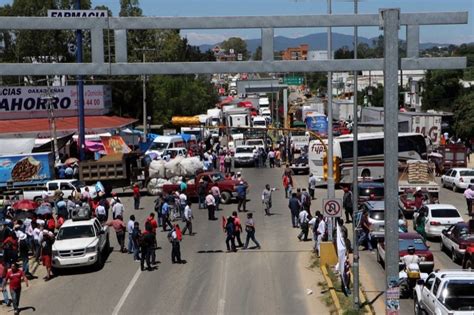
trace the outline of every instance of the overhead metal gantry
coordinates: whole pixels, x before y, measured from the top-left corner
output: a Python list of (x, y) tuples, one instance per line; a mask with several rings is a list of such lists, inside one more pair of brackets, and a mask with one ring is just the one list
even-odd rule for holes
[[(69, 18), (27, 17), (0, 17), (0, 29), (9, 30), (90, 30), (92, 62), (79, 64), (69, 63), (41, 64), (9, 63), (0, 63), (0, 74), (5, 75), (129, 75), (180, 74), (294, 72), (326, 72), (376, 70), (384, 70), (384, 128), (385, 132), (384, 149), (385, 209), (398, 209), (398, 116), (398, 70), (441, 69), (458, 69), (466, 67), (466, 57), (430, 58), (419, 58), (419, 34), (421, 25), (467, 24), (468, 12), (406, 13), (400, 13), (400, 9), (381, 9), (378, 14), (342, 15), (270, 16), (232, 17), (143, 17)], [(210, 62), (158, 62), (132, 63), (128, 61), (127, 50), (127, 30), (175, 29), (250, 29), (260, 29), (262, 38), (262, 61)], [(355, 27), (378, 27), (383, 30), (384, 40), (384, 58), (374, 59), (327, 60), (315, 61), (306, 60), (288, 61), (274, 60), (274, 29), (290, 28)], [(399, 262), (398, 229), (398, 211), (388, 211), (385, 218), (386, 268), (386, 312), (392, 314), (399, 314), (398, 284)], [(105, 62), (105, 54), (104, 31), (114, 31), (114, 54), (107, 59), (111, 62)], [(399, 58), (399, 40), (398, 35), (400, 26), (406, 26), (407, 58)]]

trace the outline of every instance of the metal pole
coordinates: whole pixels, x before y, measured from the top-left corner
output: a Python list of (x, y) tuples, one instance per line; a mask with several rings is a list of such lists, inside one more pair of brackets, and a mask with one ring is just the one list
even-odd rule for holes
[[(328, 72), (327, 90), (328, 100), (328, 110), (327, 108), (328, 116), (328, 146), (327, 157), (328, 171), (327, 190), (327, 194), (328, 198), (335, 198), (335, 185), (333, 175), (333, 127), (332, 94), (332, 72)], [(332, 59), (332, 28), (329, 26), (327, 30), (328, 34), (328, 39), (327, 54), (328, 60)], [(328, 234), (328, 240), (332, 242), (333, 236), (332, 230), (334, 227), (334, 222), (331, 218), (330, 231)], [(332, 14), (331, 0), (328, 0), (328, 14)]]
[[(353, 125), (352, 129), (353, 137), (353, 168), (352, 189), (353, 225), (352, 223), (353, 231), (353, 277), (354, 275), (353, 284), (354, 288), (353, 293), (353, 303), (354, 309), (358, 310), (360, 301), (359, 300), (359, 253), (357, 241), (358, 241), (357, 234), (357, 227), (354, 220), (356, 212), (358, 211), (358, 105), (357, 99), (358, 95), (358, 72), (354, 70), (354, 88), (353, 95), (354, 99), (353, 106)], [(354, 59), (357, 59), (358, 35), (358, 29), (356, 25), (354, 28)], [(358, 15), (358, 0), (354, 0), (354, 13)]]
[(283, 89), (283, 103), (284, 121), (284, 128), (289, 128), (288, 121), (288, 89), (284, 88), (286, 89)]
[[(383, 20), (384, 44), (384, 130), (385, 134), (384, 141), (384, 173), (385, 195), (385, 209), (398, 209), (398, 123), (398, 75), (399, 56), (398, 49), (398, 34), (400, 18), (400, 9), (385, 9), (380, 12)], [(385, 256), (386, 284), (386, 314), (399, 314), (399, 299), (396, 295), (399, 290), (398, 282), (399, 278), (398, 211), (387, 211), (385, 215), (385, 244), (386, 252)]]
[[(77, 85), (78, 103), (79, 125), (79, 160), (85, 160), (85, 123), (84, 100), (84, 85), (83, 78), (80, 74), (77, 78)], [(76, 63), (82, 63), (82, 30), (76, 30)], [(75, 5), (76, 11), (81, 9), (81, 0), (76, 0)]]
[(53, 147), (55, 159), (55, 166), (60, 163), (59, 150), (57, 140), (57, 133), (55, 121), (54, 111), (52, 106), (52, 102), (53, 96), (51, 92), (49, 80), (47, 80), (47, 84), (48, 88), (47, 92), (48, 108), (51, 124), (51, 130), (53, 141)]
[[(147, 143), (147, 117), (146, 98), (146, 75), (143, 75), (142, 80), (143, 78), (143, 83), (142, 87), (143, 91), (143, 134), (144, 132), (143, 142)], [(145, 63), (145, 48), (143, 48), (143, 63)]]

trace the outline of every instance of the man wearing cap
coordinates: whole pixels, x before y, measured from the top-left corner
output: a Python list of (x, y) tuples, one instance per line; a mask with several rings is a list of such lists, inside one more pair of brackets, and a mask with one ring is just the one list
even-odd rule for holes
[(204, 209), (206, 208), (205, 204), (205, 200), (207, 192), (208, 183), (202, 178), (200, 178), (198, 186), (198, 191), (199, 205), (199, 209)]
[(246, 212), (246, 199), (247, 189), (247, 185), (245, 185), (243, 181), (240, 181), (236, 188), (238, 203), (238, 212), (242, 212), (240, 211)]
[(22, 270), (18, 268), (18, 264), (14, 263), (11, 268), (11, 269), (7, 271), (6, 275), (3, 281), (2, 288), (5, 292), (7, 283), (9, 282), (10, 294), (11, 295), (14, 312), (15, 315), (19, 314), (19, 305), (21, 294), (21, 281), (24, 281), (27, 287), (29, 286), (28, 280), (25, 275), (25, 274)]

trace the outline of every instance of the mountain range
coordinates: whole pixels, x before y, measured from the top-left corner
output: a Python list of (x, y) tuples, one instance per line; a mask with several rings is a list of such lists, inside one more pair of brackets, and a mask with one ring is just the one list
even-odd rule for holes
[[(310, 50), (327, 50), (327, 33), (317, 33), (295, 38), (291, 38), (283, 36), (276, 36), (274, 39), (274, 51), (281, 51), (291, 47), (297, 47), (302, 44), (308, 44)], [(332, 33), (332, 42), (333, 50), (336, 50), (344, 46), (348, 46), (351, 50), (353, 43), (353, 36), (339, 33)], [(245, 40), (247, 44), (247, 50), (253, 54), (260, 45), (261, 47), (261, 39), (249, 39)], [(450, 44), (428, 43), (420, 43), (420, 49), (428, 49), (436, 46), (440, 46), (444, 47)], [(373, 47), (373, 43), (377, 38), (358, 37), (360, 43), (365, 43)], [(216, 43), (212, 44), (205, 44), (199, 45), (200, 51), (206, 51), (222, 43)]]

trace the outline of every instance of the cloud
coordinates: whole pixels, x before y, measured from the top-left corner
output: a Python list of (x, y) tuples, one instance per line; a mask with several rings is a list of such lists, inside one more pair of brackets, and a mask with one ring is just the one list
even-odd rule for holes
[(204, 33), (188, 32), (183, 32), (181, 37), (186, 37), (191, 45), (213, 44), (215, 44), (223, 41), (229, 38), (229, 36), (228, 35), (220, 34), (208, 34)]

